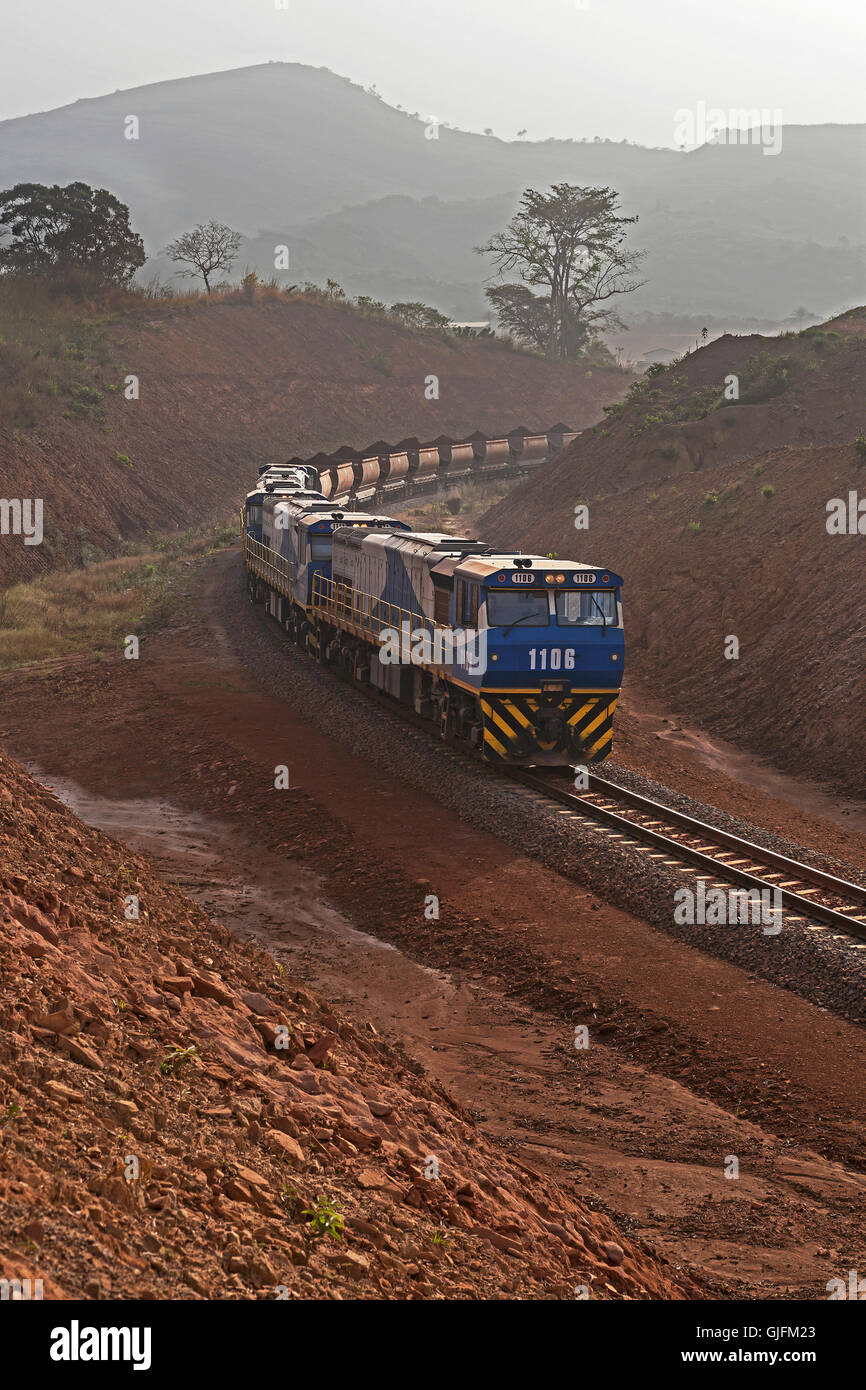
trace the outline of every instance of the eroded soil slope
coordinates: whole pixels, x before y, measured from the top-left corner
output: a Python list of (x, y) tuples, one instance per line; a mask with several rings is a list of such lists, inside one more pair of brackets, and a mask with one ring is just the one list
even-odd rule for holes
[[(228, 299), (171, 312), (155, 307), (150, 319), (130, 318), (106, 329), (112, 360), (101, 376), (102, 400), (77, 402), (78, 415), (58, 407), (51, 419), (34, 431), (0, 432), (0, 496), (44, 498), (46, 544), (27, 548), (20, 537), (4, 537), (0, 546), (0, 585), (37, 571), (52, 560), (80, 561), (83, 545), (110, 552), (123, 540), (152, 531), (195, 526), (234, 514), (262, 464), (384, 438), (464, 436), (477, 429), (500, 434), (521, 425), (541, 430), (560, 420), (580, 429), (600, 418), (602, 404), (620, 397), (630, 380), (624, 373), (580, 364), (553, 364), (530, 356), (409, 331), (344, 310), (280, 296), (264, 296), (254, 304)], [(138, 400), (126, 400), (123, 386), (129, 374), (138, 377)], [(431, 374), (439, 378), (439, 400), (428, 400), (424, 389)]]
[[(806, 774), (854, 795), (862, 795), (866, 726), (866, 637), (863, 626), (865, 537), (859, 534), (829, 534), (827, 504), (833, 498), (866, 497), (866, 447), (854, 444), (866, 419), (866, 318), (860, 310), (829, 325), (829, 334), (780, 339), (721, 339), (647, 382), (645, 392), (602, 428), (584, 435), (563, 455), (493, 508), (480, 529), (486, 538), (610, 566), (624, 575), (629, 652), (627, 670), (669, 708), (801, 775)], [(716, 410), (709, 404), (731, 374), (739, 378), (741, 399)], [(575, 504), (589, 506), (589, 530), (574, 529)], [(703, 418), (678, 419), (677, 413), (707, 409)], [(729, 656), (731, 636), (739, 640), (739, 657)]]
[[(256, 947), (240, 944), (190, 900), (162, 883), (145, 860), (84, 825), (0, 754), (0, 1058), (0, 1276), (43, 1280), (45, 1297), (571, 1297), (581, 1283), (596, 1297), (681, 1297), (696, 1287), (617, 1233), (611, 1222), (482, 1140), (467, 1113), (370, 1028), (354, 1026)], [(338, 1240), (320, 1229), (330, 1219), (323, 1197), (346, 1224)], [(132, 895), (141, 902), (138, 922), (124, 917)]]

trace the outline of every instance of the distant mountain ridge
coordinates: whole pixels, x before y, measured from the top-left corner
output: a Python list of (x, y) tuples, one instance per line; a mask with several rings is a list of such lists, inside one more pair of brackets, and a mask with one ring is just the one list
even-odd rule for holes
[[(81, 180), (109, 188), (127, 202), (152, 257), (178, 232), (211, 215), (236, 227), (245, 237), (237, 267), (274, 274), (274, 246), (290, 247), (289, 282), (333, 276), (351, 293), (371, 293), (386, 299), (422, 297), (455, 317), (476, 318), (485, 313), (483, 283), (492, 269), (473, 249), (510, 216), (523, 189), (563, 180), (616, 187), (626, 212), (640, 215), (632, 243), (647, 250), (646, 286), (629, 298), (629, 310), (784, 317), (801, 302), (817, 313), (829, 313), (866, 298), (866, 126), (786, 127), (781, 153), (768, 157), (755, 145), (710, 145), (689, 154), (611, 142), (513, 141), (437, 126), (394, 109), (345, 78), (300, 64), (269, 64), (153, 84), (0, 123), (0, 184)], [(139, 139), (124, 138), (126, 117), (137, 117)]]

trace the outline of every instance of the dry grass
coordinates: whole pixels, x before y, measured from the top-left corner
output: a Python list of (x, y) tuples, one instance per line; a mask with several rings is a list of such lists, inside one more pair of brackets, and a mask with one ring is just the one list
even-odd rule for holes
[(55, 571), (36, 580), (0, 592), (0, 669), (49, 660), (80, 653), (98, 655), (121, 650), (126, 635), (143, 636), (164, 624), (174, 614), (178, 600), (177, 583), (181, 570), (194, 560), (236, 540), (236, 529), (225, 526), (172, 537), (150, 537), (146, 549), (135, 547), (136, 553), (102, 561), (76, 571)]
[[(102, 421), (105, 394), (121, 390), (123, 371), (106, 329), (113, 325), (197, 312), (214, 305), (250, 305), (297, 301), (338, 309), (358, 319), (378, 321), (416, 337), (431, 337), (457, 347), (464, 341), (444, 328), (410, 328), (384, 306), (368, 299), (352, 300), (337, 287), (285, 286), (249, 274), (241, 285), (219, 285), (208, 295), (203, 290), (168, 287), (155, 278), (147, 287), (101, 286), (85, 272), (68, 273), (61, 284), (39, 276), (0, 275), (0, 429), (30, 429), (54, 409), (63, 408), (68, 415)], [(522, 350), (505, 338), (494, 336), (465, 341), (510, 351)]]
[(89, 415), (98, 411), (105, 389), (116, 389), (113, 355), (104, 328), (107, 311), (97, 318), (87, 304), (66, 295), (54, 295), (46, 282), (17, 276), (0, 276), (0, 429), (31, 428), (53, 408), (53, 403), (63, 403), (71, 415)]

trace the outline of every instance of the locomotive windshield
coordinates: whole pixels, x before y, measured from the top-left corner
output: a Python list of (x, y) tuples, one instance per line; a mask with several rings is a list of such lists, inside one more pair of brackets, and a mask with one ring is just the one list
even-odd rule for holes
[(317, 562), (329, 561), (332, 556), (332, 536), (328, 534), (314, 534), (309, 537), (310, 547), (310, 557), (312, 561)]
[(547, 626), (549, 621), (548, 592), (539, 590), (488, 591), (487, 602), (488, 626), (493, 627), (501, 626), (506, 627), (519, 623), (524, 626)]
[(611, 590), (585, 590), (581, 591), (561, 591), (556, 593), (557, 622), (561, 626), (605, 626), (617, 623), (617, 609), (615, 592)]

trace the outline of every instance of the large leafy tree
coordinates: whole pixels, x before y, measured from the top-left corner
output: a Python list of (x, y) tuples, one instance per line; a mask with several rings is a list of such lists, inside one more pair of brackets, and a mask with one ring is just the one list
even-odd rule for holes
[(211, 219), (179, 237), (165, 248), (165, 254), (173, 261), (187, 266), (177, 274), (189, 276), (201, 273), (207, 293), (211, 294), (211, 279), (216, 272), (228, 272), (237, 255), (241, 240), (241, 234), (234, 231), (226, 225)]
[(21, 183), (0, 193), (0, 270), (58, 275), (72, 268), (83, 268), (94, 273), (103, 281), (125, 284), (146, 259), (143, 242), (130, 226), (128, 207), (106, 189), (94, 189), (81, 181), (64, 186)]
[(634, 277), (643, 255), (626, 247), (626, 228), (638, 219), (620, 216), (618, 196), (614, 189), (560, 184), (543, 193), (529, 188), (522, 196), (519, 209), (506, 228), (477, 250), (494, 258), (501, 276), (517, 270), (520, 282), (491, 285), (486, 293), (505, 326), (554, 358), (578, 356), (594, 331), (621, 323), (609, 303), (615, 296), (634, 291), (641, 282)]

